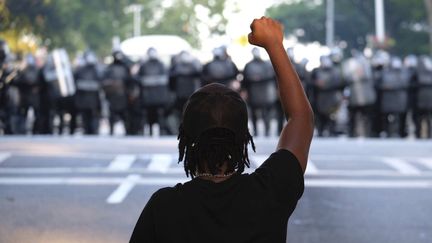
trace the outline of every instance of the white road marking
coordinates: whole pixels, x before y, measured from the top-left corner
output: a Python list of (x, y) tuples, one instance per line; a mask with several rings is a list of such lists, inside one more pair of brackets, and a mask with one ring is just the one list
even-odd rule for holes
[(136, 157), (135, 155), (125, 154), (120, 154), (122, 155), (117, 155), (114, 159), (110, 164), (107, 169), (110, 171), (127, 171), (132, 165), (136, 159)]
[[(189, 179), (185, 177), (173, 178), (174, 177), (166, 178), (157, 177), (149, 178), (140, 178), (139, 175), (132, 175), (127, 178), (109, 177), (75, 177), (71, 178), (51, 177), (40, 177), (24, 178), (20, 177), (8, 178), (0, 178), (0, 185), (27, 185), (31, 186), (38, 185), (67, 185), (88, 186), (101, 185), (99, 186), (110, 185), (116, 185), (120, 184), (119, 188), (110, 196), (115, 198), (110, 200), (115, 201), (123, 195), (123, 199), (130, 191), (134, 185), (174, 186), (178, 183), (182, 183), (188, 181)], [(308, 187), (342, 188), (368, 188), (372, 189), (389, 188), (423, 188), (432, 189), (432, 180), (395, 180), (361, 179), (357, 180), (347, 179), (306, 179), (304, 184)]]
[(11, 156), (11, 154), (7, 152), (5, 153), (0, 153), (0, 165), (2, 163)]
[[(0, 174), (19, 174), (24, 175), (51, 174), (74, 174), (72, 173), (81, 174), (128, 174), (133, 173), (137, 174), (154, 175), (160, 174), (173, 175), (185, 175), (183, 167), (178, 167), (170, 168), (162, 173), (160, 172), (151, 171), (146, 168), (133, 168), (123, 171), (111, 171), (106, 168), (96, 167), (74, 167), (42, 168), (38, 167), (20, 168), (0, 168)], [(426, 171), (419, 174), (402, 174), (398, 171), (392, 170), (326, 170), (319, 169), (317, 173), (308, 172), (307, 168), (306, 176), (338, 176), (357, 177), (374, 176), (397, 177), (428, 177), (432, 176), (432, 171)], [(249, 169), (244, 172), (250, 173), (255, 172), (253, 168)]]
[(421, 159), (416, 160), (424, 166), (427, 167), (427, 168), (432, 170), (432, 158), (419, 158)]
[(127, 177), (119, 186), (107, 199), (107, 203), (110, 204), (118, 204), (122, 202), (129, 193), (134, 187), (139, 180), (141, 176), (134, 174), (132, 174)]
[(352, 180), (330, 179), (313, 179), (304, 181), (307, 187), (319, 187), (342, 188), (364, 188), (373, 189), (394, 188), (432, 188), (432, 180), (415, 180), (417, 181), (407, 180)]
[(308, 160), (308, 161), (305, 173), (307, 175), (315, 175), (319, 174), (319, 171), (315, 164), (310, 160)]
[(151, 157), (150, 163), (147, 168), (149, 171), (154, 172), (166, 173), (168, 170), (173, 160), (173, 158), (171, 155), (167, 154), (154, 154)]
[[(45, 185), (49, 186), (52, 185), (64, 185), (87, 186), (104, 186), (117, 185), (121, 184), (125, 181), (125, 177), (29, 177), (25, 178), (21, 177), (4, 177), (0, 179), (0, 185), (40, 185), (40, 186)], [(139, 180), (134, 181), (135, 184), (144, 185), (158, 185), (160, 186), (165, 185), (169, 185), (173, 186), (177, 183), (181, 183), (186, 181), (189, 179), (185, 177), (173, 178), (174, 177), (166, 178), (157, 177), (149, 178), (144, 178), (140, 177)]]
[(383, 158), (382, 161), (384, 163), (398, 171), (402, 174), (411, 175), (418, 175), (422, 172), (421, 171), (412, 165), (408, 163), (404, 160), (396, 158)]

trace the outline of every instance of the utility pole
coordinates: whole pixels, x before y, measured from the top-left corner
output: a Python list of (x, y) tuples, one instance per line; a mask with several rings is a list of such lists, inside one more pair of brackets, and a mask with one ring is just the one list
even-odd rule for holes
[(141, 11), (143, 10), (143, 6), (140, 4), (132, 4), (128, 6), (127, 6), (124, 11), (126, 13), (133, 13), (134, 21), (133, 20), (134, 32), (134, 36), (140, 36), (141, 34)]
[(429, 43), (429, 51), (432, 55), (432, 0), (424, 0), (426, 9), (427, 10), (428, 20), (428, 25)]
[(376, 36), (379, 44), (383, 44), (385, 40), (385, 21), (384, 8), (384, 4), (383, 0), (375, 0), (375, 20)]
[(334, 0), (327, 0), (326, 11), (326, 45), (330, 48), (332, 48), (334, 44), (334, 8), (335, 8), (334, 4)]

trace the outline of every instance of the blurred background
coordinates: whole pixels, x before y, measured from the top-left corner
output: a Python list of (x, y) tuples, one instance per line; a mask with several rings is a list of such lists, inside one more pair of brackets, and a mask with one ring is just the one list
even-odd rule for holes
[(259, 166), (274, 149), (285, 119), (279, 101), (274, 71), (264, 50), (247, 44), (251, 21), (264, 15), (278, 20), (285, 25), (284, 45), (315, 113), (315, 134), (306, 176), (306, 191), (289, 223), (288, 241), (296, 242), (432, 242), (432, 141), (432, 0), (278, 0), (258, 1), (236, 0), (90, 0), (0, 0), (0, 216), (0, 242), (127, 242), (140, 212), (152, 193), (159, 188), (187, 180), (177, 158), (177, 136), (183, 107), (188, 97), (201, 86), (216, 81), (237, 90), (249, 105), (249, 128), (258, 146), (249, 173)]

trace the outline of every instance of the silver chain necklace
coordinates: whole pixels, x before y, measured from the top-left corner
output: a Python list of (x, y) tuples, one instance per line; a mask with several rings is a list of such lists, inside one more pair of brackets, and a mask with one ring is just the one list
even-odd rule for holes
[(198, 177), (204, 177), (219, 178), (226, 178), (231, 176), (237, 172), (231, 172), (231, 173), (224, 175), (226, 174), (220, 175), (215, 175), (208, 173), (199, 173), (195, 176)]

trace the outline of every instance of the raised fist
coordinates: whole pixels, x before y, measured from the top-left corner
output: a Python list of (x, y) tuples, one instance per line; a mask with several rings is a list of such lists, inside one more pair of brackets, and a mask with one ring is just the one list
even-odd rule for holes
[(249, 33), (248, 38), (249, 43), (255, 45), (265, 48), (278, 44), (282, 44), (283, 38), (283, 25), (277, 21), (270, 18), (264, 17), (259, 18), (261, 19), (254, 19), (250, 26), (251, 30), (251, 33)]

